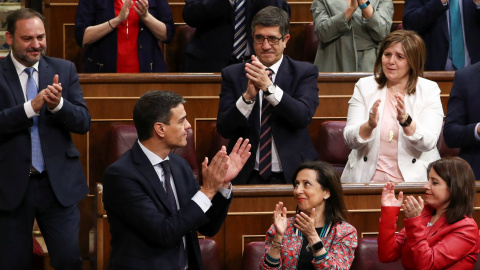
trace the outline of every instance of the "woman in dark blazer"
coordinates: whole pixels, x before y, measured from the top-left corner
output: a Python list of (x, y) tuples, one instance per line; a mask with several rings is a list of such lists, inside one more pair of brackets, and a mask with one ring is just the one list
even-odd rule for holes
[(162, 51), (159, 42), (169, 42), (173, 38), (175, 30), (172, 14), (167, 0), (109, 0), (105, 1), (99, 0), (80, 0), (78, 6), (75, 22), (75, 34), (77, 43), (83, 47), (88, 45), (86, 55), (84, 72), (92, 73), (99, 72), (113, 73), (162, 72), (167, 71)]

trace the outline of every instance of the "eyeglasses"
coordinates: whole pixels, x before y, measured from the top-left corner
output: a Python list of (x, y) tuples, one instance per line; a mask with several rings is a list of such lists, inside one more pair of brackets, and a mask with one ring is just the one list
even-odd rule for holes
[(267, 39), (269, 44), (272, 45), (278, 45), (280, 40), (284, 41), (284, 36), (279, 37), (271, 36), (265, 37), (261, 35), (254, 35), (254, 42), (258, 44), (263, 44), (265, 40), (266, 39)]

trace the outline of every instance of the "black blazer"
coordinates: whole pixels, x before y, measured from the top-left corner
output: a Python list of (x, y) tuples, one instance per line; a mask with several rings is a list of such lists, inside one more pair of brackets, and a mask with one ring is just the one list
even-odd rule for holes
[[(75, 147), (69, 132), (83, 134), (90, 130), (90, 115), (85, 102), (74, 64), (66, 60), (43, 56), (39, 62), (39, 91), (52, 84), (54, 75), (59, 74), (59, 81), (62, 85), (63, 108), (54, 114), (47, 110), (46, 105), (42, 108), (39, 118), (39, 130), (42, 149), (46, 167), (51, 185), (58, 200), (63, 206), (70, 206), (80, 201), (88, 192), (86, 181), (79, 157), (80, 153)], [(24, 108), (25, 99), (18, 75), (11, 59), (11, 54), (0, 61), (0, 201), (0, 210), (12, 210), (18, 206), (23, 199), (29, 179), (29, 172), (31, 164), (31, 143), (30, 128), (33, 124), (32, 119), (27, 118)]]
[[(302, 162), (318, 159), (318, 154), (311, 141), (308, 127), (319, 103), (317, 82), (318, 70), (316, 66), (310, 63), (295, 61), (285, 55), (276, 76), (275, 83), (285, 92), (279, 104), (272, 109), (272, 135), (276, 145), (286, 181), (291, 182), (295, 168)], [(253, 110), (248, 119), (238, 110), (235, 103), (246, 90), (248, 81), (245, 70), (245, 63), (240, 63), (225, 68), (222, 72), (222, 83), (217, 121), (217, 129), (222, 136), (230, 139), (229, 152), (239, 137), (249, 138), (252, 146), (252, 155), (238, 176), (233, 180), (233, 184), (246, 184), (255, 163), (256, 152), (258, 148), (260, 123), (260, 113), (259, 102), (255, 103)]]
[(480, 114), (478, 110), (480, 102), (480, 63), (467, 67), (456, 72), (448, 103), (447, 112), (443, 134), (447, 146), (453, 148), (460, 148), (459, 156), (467, 161), (473, 169), (475, 175), (475, 179), (480, 180), (480, 142), (474, 137), (475, 127), (480, 121)]
[[(196, 28), (194, 35), (186, 48), (182, 70), (186, 72), (220, 72), (227, 64), (233, 52), (234, 26), (234, 9), (228, 0), (185, 0), (185, 6), (182, 13), (184, 21), (190, 26)], [(254, 16), (258, 11), (268, 6), (277, 6), (283, 9), (290, 15), (290, 8), (286, 0), (245, 0), (246, 10), (245, 9), (247, 37), (253, 55), (253, 42), (251, 28), (251, 23)]]
[[(405, 4), (403, 16), (403, 28), (416, 31), (423, 39), (426, 45), (427, 55), (425, 70), (430, 71), (440, 71), (445, 70), (445, 65), (447, 60), (449, 47), (449, 37), (447, 17), (447, 10), (450, 6), (444, 7), (440, 0), (405, 0)], [(463, 3), (463, 11), (464, 33), (466, 42), (466, 46), (471, 59), (471, 65), (480, 61), (480, 50), (478, 49), (480, 45), (480, 10), (478, 10), (472, 0), (461, 0), (458, 2)]]
[(169, 155), (172, 174), (174, 180), (180, 207), (179, 213), (172, 213), (169, 207), (165, 191), (155, 170), (137, 142), (130, 149), (106, 170), (104, 178), (104, 205), (107, 212), (110, 225), (112, 251), (110, 255), (109, 269), (149, 269), (172, 269), (177, 265), (179, 253), (178, 247), (185, 235), (189, 259), (189, 268), (194, 269), (202, 269), (201, 256), (197, 235), (197, 231), (207, 236), (214, 236), (220, 229), (226, 217), (231, 200), (227, 200), (219, 192), (212, 200), (212, 206), (206, 213), (191, 199), (200, 188), (197, 181), (193, 176), (190, 166), (184, 159), (174, 154)]

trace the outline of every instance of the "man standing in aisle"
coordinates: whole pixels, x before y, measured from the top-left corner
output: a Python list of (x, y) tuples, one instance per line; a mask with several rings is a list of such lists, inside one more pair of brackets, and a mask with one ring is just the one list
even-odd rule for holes
[(80, 215), (77, 203), (87, 195), (88, 189), (79, 157), (79, 153), (72, 141), (70, 132), (83, 134), (89, 131), (91, 118), (85, 102), (74, 64), (65, 60), (44, 56), (46, 48), (46, 36), (43, 16), (30, 8), (13, 11), (7, 18), (6, 42), (11, 46), (11, 53), (0, 61), (0, 260), (0, 269), (23, 270), (32, 268), (32, 230), (34, 218), (36, 218), (49, 252), (50, 264), (54, 269), (77, 270), (83, 269), (79, 252), (78, 235)]

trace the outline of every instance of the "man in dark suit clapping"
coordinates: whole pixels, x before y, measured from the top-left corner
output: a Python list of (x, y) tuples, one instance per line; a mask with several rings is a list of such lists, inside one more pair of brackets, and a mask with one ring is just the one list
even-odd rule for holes
[(289, 22), (287, 13), (280, 8), (271, 6), (260, 10), (252, 20), (252, 29), (255, 54), (249, 62), (232, 65), (222, 70), (222, 84), (217, 122), (217, 129), (222, 136), (231, 140), (230, 149), (238, 137), (249, 138), (256, 155), (252, 155), (248, 162), (233, 183), (238, 184), (278, 184), (291, 182), (295, 168), (302, 162), (318, 159), (318, 155), (312, 143), (307, 129), (319, 103), (317, 82), (318, 70), (316, 66), (309, 63), (295, 61), (282, 54), (290, 38), (289, 31)]
[(89, 131), (91, 118), (85, 102), (74, 64), (65, 60), (44, 56), (47, 44), (43, 16), (30, 9), (20, 9), (10, 14), (7, 18), (6, 40), (11, 47), (11, 53), (0, 61), (0, 260), (0, 269), (21, 270), (32, 268), (32, 230), (34, 218), (36, 218), (49, 252), (51, 266), (57, 270), (62, 269), (71, 270), (82, 269), (82, 261), (79, 253), (78, 236), (80, 216), (77, 204), (89, 192), (79, 157), (79, 153), (72, 141), (70, 132), (83, 134)]
[(198, 239), (197, 231), (207, 236), (214, 236), (221, 227), (226, 217), (232, 197), (231, 180), (236, 176), (250, 156), (248, 140), (239, 139), (231, 154), (227, 155), (224, 146), (216, 155), (209, 165), (207, 157), (202, 164), (203, 185), (201, 189), (186, 160), (175, 154), (170, 153), (172, 149), (187, 146), (187, 130), (191, 128), (186, 116), (183, 98), (175, 93), (163, 91), (150, 91), (143, 95), (134, 107), (133, 118), (139, 140), (121, 157), (106, 170), (104, 178), (104, 203), (110, 225), (112, 251), (110, 255), (109, 269), (203, 269)]

